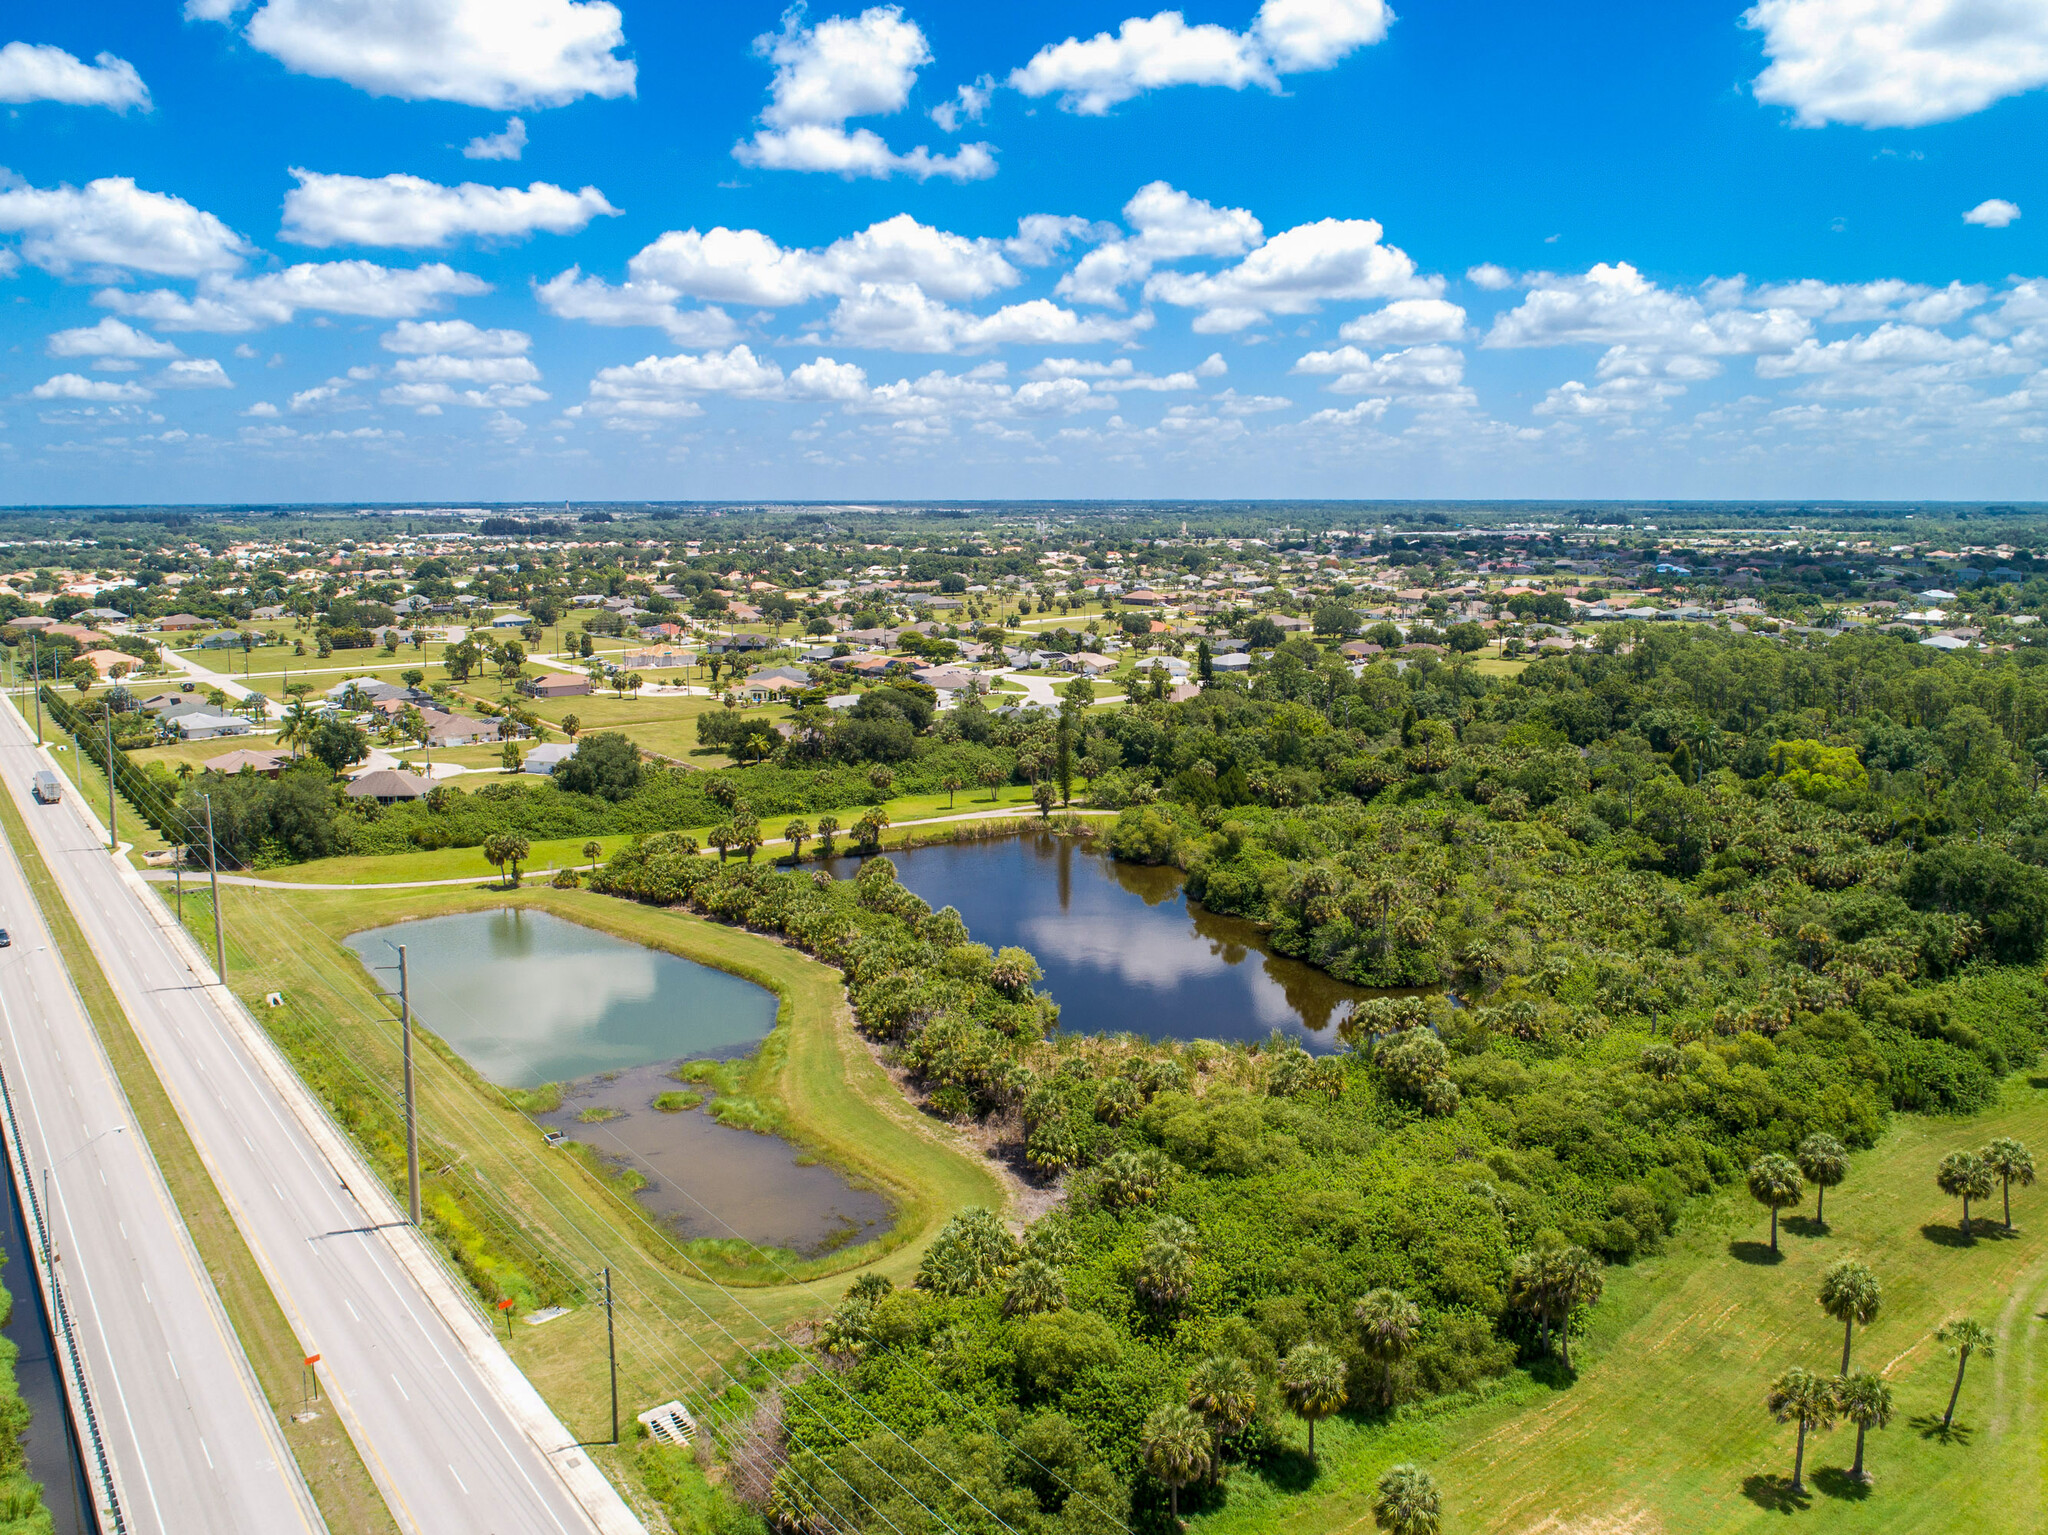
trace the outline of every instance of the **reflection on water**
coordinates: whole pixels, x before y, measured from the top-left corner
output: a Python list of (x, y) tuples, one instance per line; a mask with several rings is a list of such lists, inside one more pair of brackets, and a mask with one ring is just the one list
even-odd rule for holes
[[(797, 1150), (784, 1140), (722, 1125), (703, 1108), (668, 1113), (651, 1107), (655, 1095), (678, 1087), (665, 1066), (647, 1066), (574, 1084), (559, 1111), (538, 1117), (540, 1123), (559, 1128), (613, 1162), (653, 1180), (635, 1198), (680, 1239), (733, 1238), (808, 1255), (873, 1239), (885, 1230), (891, 1214), (888, 1201), (877, 1192), (853, 1187), (829, 1165), (801, 1162)], [(620, 1117), (586, 1124), (580, 1116), (591, 1108), (608, 1108)]]
[(1268, 950), (1256, 925), (1205, 911), (1186, 899), (1179, 870), (1116, 863), (1069, 838), (1032, 834), (1002, 841), (934, 846), (891, 854), (903, 883), (935, 907), (956, 907), (977, 941), (996, 946), (1018, 944), (1032, 950), (1047, 974), (1043, 985), (1061, 1005), (1061, 1027), (1072, 1032), (1131, 1032), (1154, 1038), (1258, 1040), (1279, 1029), (1317, 1052), (1341, 1048), (1336, 1029), (1359, 999), (1376, 994)]
[(768, 991), (737, 977), (534, 910), (503, 909), (416, 920), (352, 935), (347, 942), (388, 991), (397, 990), (395, 943), (406, 943), (413, 1013), (491, 1082), (507, 1086), (531, 1087), (644, 1064), (735, 1053), (756, 1044), (773, 1027), (777, 1002)]
[[(881, 1195), (854, 1188), (829, 1165), (803, 1165), (788, 1141), (722, 1126), (701, 1110), (668, 1115), (651, 1107), (653, 1096), (677, 1085), (666, 1075), (680, 1060), (739, 1055), (759, 1042), (773, 1027), (778, 1001), (769, 991), (729, 974), (531, 909), (505, 909), (415, 920), (353, 935), (348, 943), (387, 990), (397, 987), (395, 943), (405, 942), (414, 1014), (490, 1081), (509, 1087), (567, 1083), (563, 1109), (536, 1118), (653, 1181), (635, 1197), (681, 1239), (731, 1238), (808, 1253), (878, 1236), (891, 1212)], [(613, 1108), (621, 1118), (584, 1124), (580, 1113), (594, 1107)]]
[(84, 1512), (92, 1501), (71, 1429), (53, 1344), (35, 1275), (28, 1268), (33, 1250), (4, 1160), (0, 1160), (0, 1234), (4, 1234), (7, 1258), (20, 1255), (20, 1262), (7, 1262), (3, 1276), (14, 1303), (3, 1333), (19, 1349), (14, 1371), (21, 1396), (31, 1415), (21, 1440), (29, 1474), (42, 1484), (44, 1503), (52, 1515), (54, 1535), (92, 1535), (98, 1525)]

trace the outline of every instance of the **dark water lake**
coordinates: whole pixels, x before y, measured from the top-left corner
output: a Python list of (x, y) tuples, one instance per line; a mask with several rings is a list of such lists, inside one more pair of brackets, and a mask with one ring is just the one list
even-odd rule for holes
[(960, 912), (977, 943), (1029, 948), (1046, 973), (1041, 986), (1061, 1004), (1061, 1028), (1070, 1032), (1132, 1033), (1155, 1039), (1261, 1041), (1278, 1029), (1316, 1053), (1341, 1049), (1337, 1028), (1357, 1001), (1376, 994), (1269, 951), (1256, 925), (1206, 912), (1186, 898), (1177, 869), (1119, 864), (1071, 838), (1035, 833), (1000, 841), (941, 845), (890, 853), (902, 882), (936, 909), (950, 904)]
[(95, 1535), (97, 1523), (87, 1511), (92, 1498), (72, 1435), (52, 1338), (31, 1264), (34, 1250), (4, 1162), (0, 1160), (0, 1241), (5, 1243), (6, 1261), (0, 1275), (13, 1299), (12, 1314), (1, 1333), (17, 1346), (16, 1375), (19, 1391), (32, 1416), (22, 1439), (29, 1474), (43, 1484), (43, 1501), (52, 1514), (55, 1535)]
[[(635, 1199), (680, 1239), (733, 1238), (807, 1254), (878, 1236), (891, 1218), (886, 1198), (854, 1186), (829, 1165), (803, 1163), (788, 1141), (719, 1124), (701, 1107), (671, 1114), (652, 1108), (654, 1095), (680, 1086), (668, 1075), (680, 1061), (744, 1055), (772, 1030), (778, 1005), (774, 994), (738, 977), (541, 912), (505, 909), (422, 919), (354, 934), (346, 942), (388, 991), (397, 985), (395, 943), (405, 943), (413, 1014), (491, 1082), (518, 1088), (563, 1083), (563, 1107), (535, 1119), (650, 1179)], [(580, 1113), (593, 1107), (613, 1109), (617, 1118), (585, 1124)]]

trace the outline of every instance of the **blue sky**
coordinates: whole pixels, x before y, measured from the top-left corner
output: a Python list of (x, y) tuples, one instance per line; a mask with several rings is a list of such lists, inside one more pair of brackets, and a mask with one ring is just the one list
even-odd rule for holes
[(2037, 498), (2048, 441), (2048, 260), (2043, 254), (2048, 8), (2022, 0), (1580, 0), (1221, 0), (1164, 11), (1121, 3), (831, 6), (456, 0), (126, 0), (0, 19), (0, 467), (9, 501), (1308, 496)]

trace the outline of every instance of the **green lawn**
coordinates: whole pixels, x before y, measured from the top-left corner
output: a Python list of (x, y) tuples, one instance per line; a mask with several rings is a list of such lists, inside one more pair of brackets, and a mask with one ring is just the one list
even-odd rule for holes
[[(1006, 1194), (979, 1155), (947, 1127), (913, 1111), (853, 1029), (838, 973), (772, 940), (682, 914), (591, 894), (530, 887), (517, 892), (454, 889), (333, 893), (223, 889), (231, 981), (317, 1090), (344, 1094), (350, 1126), (391, 1177), (395, 1124), (390, 1096), (399, 1072), (396, 1028), (358, 960), (338, 942), (349, 932), (418, 917), (515, 905), (537, 908), (737, 973), (778, 993), (778, 1023), (739, 1085), (768, 1124), (891, 1197), (897, 1224), (884, 1240), (791, 1266), (800, 1284), (746, 1254), (704, 1253), (724, 1284), (746, 1287), (735, 1297), (703, 1281), (704, 1271), (582, 1160), (545, 1147), (533, 1127), (497, 1089), (483, 1083), (430, 1034), (416, 1051), (424, 1164), (429, 1185), (481, 1191), (499, 1231), (518, 1229), (511, 1248), (534, 1273), (584, 1283), (601, 1263), (613, 1266), (618, 1289), (621, 1404), (629, 1413), (689, 1391), (739, 1339), (759, 1342), (763, 1326), (786, 1328), (829, 1307), (857, 1269), (874, 1268), (902, 1285), (910, 1281), (926, 1240), (950, 1214), (969, 1203), (1001, 1208)], [(581, 1304), (559, 1323), (513, 1330), (512, 1355), (579, 1437), (597, 1438), (607, 1416), (602, 1310)], [(186, 920), (210, 942), (204, 896), (187, 898)], [(357, 1082), (380, 1082), (382, 1098), (364, 1097)], [(273, 989), (288, 999), (281, 1011), (262, 1004)]]
[[(1902, 1117), (1878, 1148), (1857, 1156), (1848, 1183), (1828, 1196), (1828, 1231), (1788, 1219), (1781, 1262), (1769, 1262), (1763, 1213), (1736, 1192), (1699, 1213), (1663, 1255), (1609, 1271), (1607, 1291), (1579, 1352), (1580, 1379), (1555, 1391), (1520, 1376), (1485, 1405), (1405, 1411), (1388, 1424), (1334, 1420), (1317, 1435), (1324, 1465), (1306, 1496), (1292, 1497), (1257, 1477), (1234, 1475), (1226, 1505), (1195, 1520), (1200, 1535), (1331, 1535), (1372, 1530), (1371, 1486), (1390, 1463), (1413, 1459), (1428, 1466), (1443, 1488), (1446, 1530), (1645, 1535), (1785, 1529), (1788, 1521), (1836, 1532), (2029, 1531), (2048, 1525), (2044, 1440), (2048, 1414), (2048, 1189), (2015, 1191), (2016, 1237), (1984, 1228), (1963, 1245), (1957, 1233), (1958, 1205), (1935, 1189), (1933, 1171), (1944, 1153), (2009, 1134), (2048, 1150), (2048, 1077), (2012, 1078), (1997, 1109), (1965, 1121)], [(1809, 1438), (1804, 1499), (1789, 1495), (1794, 1430), (1771, 1423), (1761, 1404), (1768, 1379), (1795, 1363), (1831, 1375), (1839, 1365), (1842, 1330), (1819, 1312), (1813, 1296), (1823, 1267), (1845, 1256), (1869, 1263), (1885, 1288), (1883, 1314), (1856, 1341), (1856, 1364), (1883, 1373), (1896, 1395), (1893, 1426), (1871, 1435), (1866, 1462), (1876, 1481), (1867, 1492), (1848, 1483), (1854, 1428)], [(1997, 1357), (1971, 1361), (1952, 1435), (1937, 1427), (1955, 1371), (1933, 1331), (1954, 1315), (1973, 1315), (1998, 1334)]]
[[(400, 854), (327, 858), (279, 868), (265, 873), (265, 879), (288, 884), (374, 884), (474, 877), (480, 881), (497, 878), (477, 847), (425, 850)], [(954, 810), (948, 812), (945, 793), (899, 797), (887, 806), (893, 828), (947, 815), (1000, 809), (1035, 815), (1028, 787), (1005, 786), (992, 801), (989, 792), (977, 785), (957, 795)], [(623, 834), (594, 838), (578, 837), (533, 842), (531, 857), (523, 867), (526, 874), (543, 878), (552, 869), (588, 864), (581, 851), (588, 840), (600, 841), (607, 857), (631, 839)], [(762, 830), (777, 839), (792, 817), (771, 817)], [(847, 827), (862, 813), (856, 808), (839, 812), (842, 845)], [(779, 856), (787, 847), (778, 845), (759, 856)], [(701, 842), (709, 827), (688, 828)], [(457, 785), (472, 785), (476, 780), (457, 779)], [(535, 775), (530, 780), (537, 788), (542, 781)], [(815, 824), (815, 815), (803, 818)]]

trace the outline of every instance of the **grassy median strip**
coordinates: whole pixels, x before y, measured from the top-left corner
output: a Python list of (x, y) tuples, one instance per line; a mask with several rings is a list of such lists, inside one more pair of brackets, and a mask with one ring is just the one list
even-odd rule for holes
[(333, 1535), (396, 1535), (397, 1527), (351, 1440), (332, 1411), (301, 1425), (291, 1418), (300, 1405), (300, 1346), (283, 1311), (233, 1221), (198, 1152), (10, 796), (0, 792), (0, 820), (86, 1010), (117, 1073), (129, 1103), (305, 1479)]

